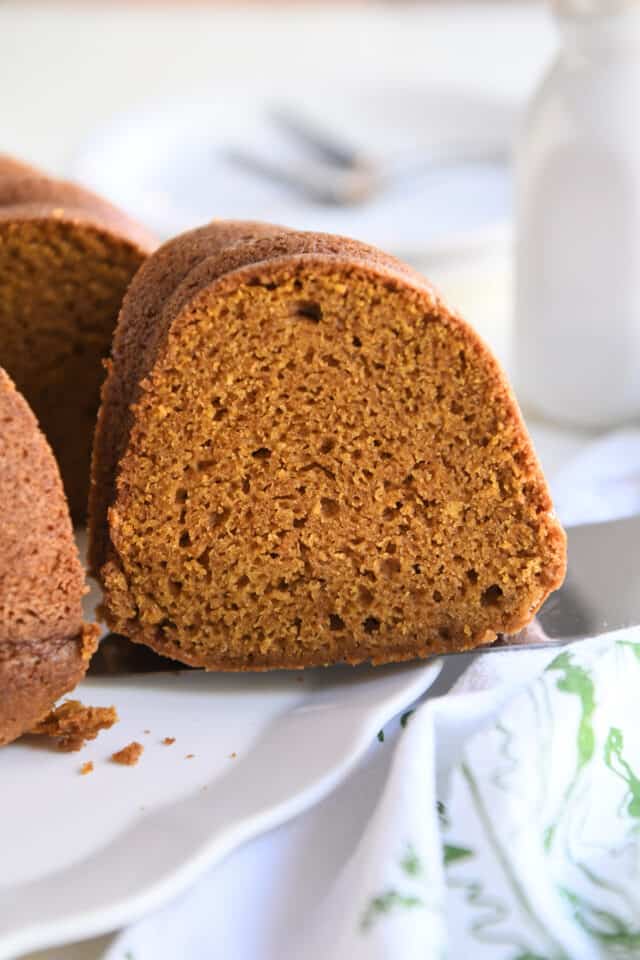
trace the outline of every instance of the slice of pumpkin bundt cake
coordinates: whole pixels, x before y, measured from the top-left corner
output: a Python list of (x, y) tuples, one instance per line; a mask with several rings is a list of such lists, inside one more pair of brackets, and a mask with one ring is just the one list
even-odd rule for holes
[(0, 745), (6, 744), (31, 728), (47, 714), (57, 698), (74, 687), (84, 674), (95, 645), (97, 629), (83, 624), (81, 602), (85, 587), (84, 576), (73, 537), (71, 522), (56, 462), (32, 412), (5, 372), (0, 368)]
[(33, 409), (57, 458), (74, 520), (82, 523), (86, 518), (92, 437), (99, 404), (100, 387), (104, 377), (103, 360), (108, 354), (121, 302), (130, 280), (154, 244), (140, 227), (105, 201), (74, 184), (57, 180), (11, 158), (0, 154), (0, 361)]
[(343, 238), (253, 224), (221, 222), (170, 241), (148, 260), (132, 283), (121, 310), (94, 448), (90, 530), (92, 567), (104, 587), (104, 617), (112, 630), (188, 664), (231, 670), (303, 667), (345, 661), (382, 663), (471, 648), (523, 627), (564, 576), (565, 539), (515, 400), (499, 366), (472, 328), (447, 308), (421, 276), (377, 250)]

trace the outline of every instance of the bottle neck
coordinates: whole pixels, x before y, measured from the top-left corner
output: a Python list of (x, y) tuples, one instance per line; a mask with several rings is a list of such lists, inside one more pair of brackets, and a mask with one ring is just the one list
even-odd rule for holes
[(562, 38), (564, 51), (570, 55), (596, 59), (607, 57), (640, 57), (640, 4), (629, 4), (616, 6), (612, 3), (604, 5), (600, 0), (561, 0), (556, 9), (556, 16)]

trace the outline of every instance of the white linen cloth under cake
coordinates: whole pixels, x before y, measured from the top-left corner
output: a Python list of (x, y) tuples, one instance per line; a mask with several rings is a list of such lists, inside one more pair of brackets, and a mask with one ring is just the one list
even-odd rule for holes
[[(430, 696), (410, 714), (394, 720), (360, 766), (329, 798), (295, 821), (250, 844), (213, 869), (175, 903), (122, 932), (104, 952), (104, 960), (405, 960), (443, 958), (489, 960), (582, 960), (640, 956), (640, 629), (612, 634), (565, 648), (478, 656), (446, 696)], [(594, 444), (558, 475), (553, 490), (558, 511), (565, 524), (640, 513), (640, 432), (624, 430)]]

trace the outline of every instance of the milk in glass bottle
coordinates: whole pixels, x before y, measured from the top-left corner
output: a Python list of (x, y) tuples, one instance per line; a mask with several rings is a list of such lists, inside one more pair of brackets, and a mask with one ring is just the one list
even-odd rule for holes
[(551, 419), (579, 425), (604, 428), (640, 417), (640, 3), (635, 0), (556, 0), (555, 9), (561, 40), (559, 52), (529, 107), (516, 155), (516, 304), (514, 358), (517, 390), (525, 408)]

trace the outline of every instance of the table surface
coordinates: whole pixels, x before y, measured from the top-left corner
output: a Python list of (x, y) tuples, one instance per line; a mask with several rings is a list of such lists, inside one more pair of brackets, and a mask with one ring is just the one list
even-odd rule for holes
[[(8, 0), (0, 6), (0, 147), (62, 175), (70, 169), (74, 156), (89, 135), (120, 111), (151, 99), (257, 89), (267, 81), (274, 95), (302, 85), (318, 92), (328, 80), (350, 87), (459, 87), (508, 96), (516, 104), (524, 103), (554, 50), (554, 27), (543, 5), (490, 3), (362, 5), (211, 6), (182, 3), (147, 4), (31, 2)], [(459, 309), (478, 327), (508, 368), (511, 307), (509, 255), (504, 253), (466, 264), (430, 263), (423, 267)], [(541, 422), (532, 415), (527, 417), (544, 467), (551, 474), (593, 437)], [(50, 951), (37, 957), (83, 960), (99, 955), (98, 942), (66, 951)]]

